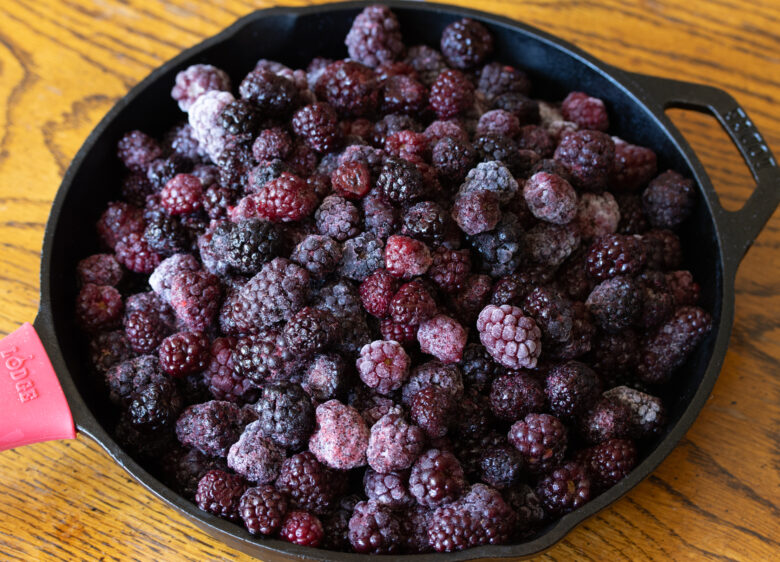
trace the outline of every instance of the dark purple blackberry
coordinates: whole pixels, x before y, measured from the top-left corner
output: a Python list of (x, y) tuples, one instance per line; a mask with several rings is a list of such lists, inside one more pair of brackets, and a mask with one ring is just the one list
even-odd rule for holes
[(458, 366), (453, 364), (445, 364), (437, 360), (433, 360), (417, 365), (411, 372), (410, 377), (402, 392), (402, 400), (404, 404), (409, 405), (413, 396), (420, 390), (428, 386), (437, 386), (446, 390), (455, 398), (456, 402), (463, 396), (463, 388), (462, 375)]
[(116, 243), (115, 250), (117, 260), (128, 269), (134, 272), (148, 274), (152, 272), (159, 264), (161, 260), (161, 256), (150, 247), (146, 239), (142, 234), (135, 233), (131, 233), (122, 238)]
[(322, 350), (337, 339), (339, 328), (335, 318), (327, 311), (318, 308), (304, 307), (289, 319), (282, 332), (287, 349), (296, 356), (310, 356)]
[(473, 106), (475, 96), (473, 83), (460, 71), (447, 69), (442, 71), (435, 80), (431, 87), (429, 98), (432, 107), (439, 119), (448, 119), (464, 113)]
[(675, 298), (668, 285), (666, 276), (662, 273), (657, 271), (647, 271), (638, 276), (643, 304), (641, 316), (638, 322), (638, 326), (647, 330), (653, 328), (661, 323), (671, 316), (675, 308)]
[(415, 393), (411, 400), (410, 409), (410, 415), (413, 422), (422, 429), (431, 438), (443, 437), (447, 432), (452, 422), (456, 404), (453, 397), (448, 391), (436, 386), (428, 386)]
[(336, 111), (328, 103), (314, 103), (303, 107), (294, 114), (292, 120), (292, 126), (293, 132), (300, 137), (315, 151), (321, 153), (330, 152), (340, 144), (341, 140)]
[(123, 202), (110, 202), (95, 226), (97, 230), (101, 240), (109, 248), (114, 249), (118, 241), (131, 233), (142, 234), (145, 227), (142, 209)]
[(337, 318), (343, 321), (350, 317), (360, 317), (362, 312), (361, 302), (358, 289), (355, 284), (347, 279), (342, 279), (337, 282), (333, 282), (327, 285), (320, 290), (315, 297), (314, 301), (314, 305), (329, 311)]
[(586, 191), (601, 192), (607, 185), (610, 172), (612, 168), (615, 156), (614, 141), (606, 134), (598, 131), (586, 130), (580, 130), (567, 135), (561, 140), (555, 152), (555, 159), (566, 166), (573, 179), (575, 187)]
[(640, 240), (632, 236), (617, 234), (607, 234), (596, 239), (590, 247), (586, 256), (586, 265), (591, 276), (600, 280), (608, 279), (620, 275), (636, 275), (644, 266), (646, 259), (643, 245)]
[(81, 288), (76, 300), (75, 312), (79, 325), (88, 331), (95, 332), (116, 327), (119, 325), (123, 309), (122, 295), (113, 287), (88, 283)]
[(123, 178), (121, 190), (122, 197), (131, 204), (140, 207), (144, 207), (146, 203), (147, 197), (152, 196), (155, 191), (154, 187), (148, 179), (145, 174), (139, 173), (132, 173)]
[(360, 296), (364, 309), (371, 314), (379, 318), (385, 318), (389, 313), (389, 308), (392, 298), (395, 294), (398, 288), (399, 280), (384, 269), (376, 269), (360, 286)]
[(154, 211), (146, 214), (146, 228), (144, 232), (144, 237), (149, 247), (160, 256), (169, 256), (176, 253), (188, 251), (192, 244), (187, 231), (178, 219), (160, 211)]
[(323, 541), (321, 547), (329, 550), (345, 552), (349, 550), (351, 546), (349, 541), (348, 532), (348, 525), (352, 514), (351, 510), (342, 509), (338, 509), (320, 517), (324, 532)]
[(152, 312), (135, 311), (127, 313), (124, 319), (124, 325), (125, 333), (130, 344), (134, 351), (138, 353), (149, 353), (155, 350), (168, 333), (168, 329), (157, 315)]
[(588, 442), (596, 444), (615, 438), (629, 438), (633, 435), (632, 412), (627, 404), (615, 398), (601, 398), (583, 418), (579, 426), (579, 430)]
[(674, 302), (676, 306), (694, 305), (698, 303), (701, 290), (700, 286), (693, 278), (692, 274), (686, 270), (681, 271), (676, 271), (665, 273), (667, 289), (672, 293)]
[(116, 330), (108, 332), (100, 332), (91, 339), (89, 344), (90, 364), (100, 373), (106, 373), (113, 365), (127, 360), (134, 356), (133, 352), (123, 330)]
[(403, 551), (408, 554), (417, 554), (429, 552), (432, 548), (428, 536), (428, 529), (430, 525), (432, 511), (424, 506), (415, 505), (399, 515), (401, 526), (401, 539), (403, 547)]
[(193, 163), (175, 153), (166, 158), (159, 158), (151, 162), (146, 172), (147, 178), (152, 185), (155, 191), (159, 191), (172, 179), (178, 174), (190, 172)]
[(695, 348), (712, 329), (712, 318), (710, 314), (698, 307), (690, 306), (684, 306), (678, 308), (672, 317), (657, 328), (655, 332), (648, 336), (643, 343), (637, 372), (640, 379), (646, 382), (656, 384), (668, 381), (675, 370), (682, 365)]
[[(475, 431), (469, 432), (461, 432), (456, 440), (451, 444), (451, 449), (460, 461), (464, 471), (470, 481), (479, 480), (481, 469), (480, 463), (485, 450), (506, 444), (506, 437), (494, 430), (483, 427), (480, 430), (478, 426)], [(478, 402), (489, 411), (486, 400), (479, 400)], [(491, 423), (494, 423), (493, 418), (489, 418)]]
[(410, 65), (418, 74), (421, 80), (426, 86), (430, 87), (441, 72), (447, 68), (446, 64), (441, 53), (437, 50), (427, 45), (417, 45), (409, 48), (404, 62)]
[(497, 489), (501, 490), (513, 487), (520, 483), (523, 477), (523, 468), (524, 470), (523, 458), (515, 448), (507, 444), (487, 448), (482, 454), (480, 462), (481, 474), (480, 479), (487, 484)]
[(415, 326), (432, 317), (436, 311), (436, 303), (430, 293), (420, 281), (412, 281), (401, 286), (391, 300), (389, 308), (389, 313), (393, 321), (402, 324), (414, 325)]
[(596, 286), (586, 300), (586, 305), (600, 327), (604, 330), (610, 332), (617, 332), (628, 328), (638, 320), (642, 311), (642, 294), (640, 285), (634, 280), (625, 276), (617, 276), (602, 282)]
[(508, 65), (505, 65), (498, 62), (492, 62), (485, 65), (479, 73), (478, 90), (483, 93), (489, 102), (503, 94), (510, 93), (516, 93), (526, 95), (530, 93), (531, 86), (529, 78), (523, 71)]
[[(247, 193), (254, 194), (259, 193), (268, 183), (280, 177), (284, 171), (290, 173), (291, 169), (285, 162), (278, 159), (274, 159), (269, 161), (264, 161), (256, 166), (250, 168), (246, 173), (244, 189)], [(237, 192), (237, 186), (231, 186), (230, 189)]]
[(162, 155), (162, 150), (158, 143), (153, 138), (138, 130), (134, 130), (125, 134), (119, 141), (117, 145), (117, 155), (128, 169), (135, 172), (145, 172), (153, 161)]
[(242, 404), (246, 402), (253, 402), (256, 398), (258, 392), (250, 380), (236, 372), (233, 362), (233, 348), (236, 342), (235, 338), (229, 337), (216, 338), (212, 343), (210, 351), (210, 360), (206, 368), (203, 372), (203, 380), (212, 396), (218, 400), (225, 400)]
[(592, 496), (590, 479), (584, 466), (574, 462), (569, 462), (555, 470), (537, 484), (536, 492), (542, 502), (544, 509), (551, 515), (559, 516), (579, 508), (590, 500)]
[(462, 358), (459, 364), (461, 369), (464, 383), (467, 387), (473, 388), (481, 392), (490, 387), (494, 379), (505, 374), (506, 369), (494, 361), (490, 355), (481, 344), (473, 343), (469, 343), (464, 349)]
[(425, 445), (425, 435), (419, 427), (409, 424), (404, 418), (399, 409), (395, 408), (389, 412), (383, 415), (371, 427), (369, 443), (366, 453), (368, 463), (371, 468), (380, 473), (386, 473), (409, 469), (422, 452)]
[(483, 271), (495, 277), (506, 275), (511, 273), (519, 266), (523, 251), (522, 231), (516, 216), (510, 213), (505, 213), (494, 230), (478, 234), (470, 238), (470, 244), (479, 257)]
[(542, 387), (535, 378), (523, 371), (515, 371), (510, 374), (497, 377), (492, 382), (490, 393), (490, 407), (492, 412), (497, 418), (511, 422), (524, 418), (528, 414), (541, 411), (544, 407), (544, 393)]
[(130, 423), (129, 417), (126, 412), (121, 414), (113, 432), (114, 437), (119, 446), (141, 462), (147, 463), (147, 467), (158, 465), (160, 460), (173, 449), (178, 447), (175, 437), (169, 429), (151, 433), (141, 431)]
[(545, 514), (540, 500), (533, 488), (525, 484), (519, 485), (502, 491), (506, 502), (517, 514), (517, 530), (521, 537), (526, 536), (545, 520)]
[(548, 347), (550, 357), (560, 360), (570, 360), (581, 356), (589, 352), (592, 346), (592, 342), (596, 332), (596, 328), (592, 320), (592, 316), (585, 305), (581, 302), (572, 302), (572, 312), (573, 314), (571, 338), (564, 342), (554, 342), (553, 345)]
[(608, 388), (630, 377), (637, 367), (639, 359), (639, 340), (635, 332), (629, 328), (615, 333), (602, 333), (595, 339), (591, 357), (591, 363), (593, 367), (603, 378)]
[[(555, 141), (545, 128), (537, 125), (526, 125), (521, 128), (517, 138), (518, 148), (526, 150), (531, 150), (535, 152), (542, 158), (547, 159), (552, 157), (555, 149)], [(563, 170), (550, 170), (544, 169), (552, 163), (557, 168), (555, 160), (540, 160), (531, 171), (534, 174), (540, 171), (545, 171), (559, 176), (558, 171), (565, 171)], [(568, 172), (562, 177), (568, 181)]]
[(345, 241), (342, 250), (342, 259), (340, 271), (347, 278), (357, 281), (364, 281), (374, 270), (384, 267), (384, 245), (381, 239), (368, 232), (364, 232), (355, 237)]
[(441, 52), (450, 66), (459, 69), (466, 69), (478, 66), (484, 63), (486, 58), (492, 54), (493, 48), (493, 38), (489, 31), (480, 23), (468, 18), (464, 18), (448, 25), (443, 31), (440, 44)]
[(298, 310), (302, 307), (308, 295), (309, 289), (309, 273), (299, 266), (284, 258), (278, 257), (263, 266), (260, 272), (249, 280), (240, 290), (238, 294), (238, 300), (245, 309), (245, 321), (256, 329), (261, 329), (289, 319)]
[(452, 294), (449, 300), (449, 304), (452, 310), (461, 322), (469, 325), (476, 320), (479, 313), (487, 303), (492, 286), (492, 281), (489, 275), (471, 275), (465, 279), (457, 291)]
[(194, 130), (190, 124), (185, 122), (171, 129), (166, 135), (164, 140), (166, 149), (182, 157), (195, 163), (201, 162), (202, 158), (202, 154), (197, 140), (194, 136)]
[(548, 414), (537, 414), (533, 413), (527, 415), (524, 419), (513, 424), (508, 433), (508, 440), (522, 454), (528, 471), (539, 474), (547, 472), (562, 461), (568, 443), (566, 427), (555, 417)]
[(349, 538), (353, 549), (359, 553), (384, 554), (395, 554), (400, 552), (401, 542), (401, 526), (397, 517), (390, 509), (374, 501), (358, 502), (349, 523)]
[(604, 393), (605, 398), (619, 402), (627, 406), (631, 413), (632, 435), (639, 439), (655, 436), (660, 433), (666, 422), (666, 412), (661, 399), (627, 386), (618, 386)]
[(388, 200), (396, 204), (407, 203), (424, 196), (425, 190), (422, 175), (415, 164), (396, 157), (387, 157), (383, 164), (377, 180), (377, 186)]
[(606, 131), (609, 127), (609, 120), (606, 108), (604, 103), (601, 99), (589, 96), (582, 92), (573, 91), (568, 94), (561, 104), (561, 112), (565, 120), (575, 123), (579, 128), (602, 131)]
[(432, 256), (433, 262), (427, 272), (427, 275), (442, 289), (449, 292), (457, 290), (467, 278), (471, 271), (471, 260), (468, 250), (449, 250), (443, 247), (439, 247), (433, 252)]
[(492, 109), (502, 109), (510, 112), (516, 116), (521, 125), (530, 124), (538, 124), (540, 121), (540, 115), (539, 102), (520, 92), (506, 92), (495, 97), (492, 102)]
[(490, 303), (499, 306), (504, 304), (508, 304), (514, 306), (521, 306), (524, 302), (526, 297), (540, 281), (526, 272), (518, 272), (503, 276), (494, 284), (491, 296)]
[(628, 235), (642, 234), (648, 230), (648, 222), (643, 210), (640, 196), (632, 193), (619, 193), (615, 197), (619, 207), (620, 215), (617, 232), (621, 234)]
[(294, 455), (285, 460), (275, 484), (277, 489), (288, 496), (293, 507), (310, 511), (319, 514), (324, 514), (333, 506), (338, 496), (344, 492), (341, 477), (338, 473), (319, 462), (312, 453), (306, 451)]
[(506, 203), (510, 201), (519, 190), (519, 185), (508, 168), (500, 162), (496, 161), (490, 161), (480, 163), (467, 174), (466, 179), (460, 188), (460, 194), (466, 193), (484, 191), (489, 191), (495, 193), (501, 203)]
[[(398, 132), (406, 130), (416, 132), (420, 132), (422, 128), (420, 124), (412, 117), (408, 115), (395, 113), (392, 113), (384, 116), (375, 123), (372, 130), (371, 142), (378, 147), (384, 147), (388, 137)], [(368, 164), (372, 172), (373, 178), (377, 176), (386, 155), (384, 150), (366, 148), (353, 148), (349, 156), (346, 156), (349, 150), (345, 151), (345, 158), (358, 159)]]
[(227, 134), (235, 136), (253, 136), (258, 130), (261, 124), (261, 120), (255, 107), (252, 103), (244, 99), (238, 99), (226, 105), (220, 115), (220, 124)]
[(238, 512), (250, 534), (273, 535), (280, 529), (284, 517), (287, 511), (287, 498), (271, 485), (262, 485), (246, 490), (240, 499)]
[(459, 193), (454, 201), (451, 212), (451, 216), (460, 229), (468, 235), (474, 235), (493, 230), (500, 220), (502, 215), (499, 204), (499, 197), (494, 191), (484, 190)]
[(412, 206), (405, 211), (403, 219), (403, 234), (423, 241), (429, 244), (434, 244), (442, 240), (444, 236), (447, 223), (447, 212), (438, 204), (431, 201), (423, 201)]
[(565, 342), (570, 340), (572, 331), (574, 315), (571, 302), (557, 291), (551, 288), (543, 286), (538, 286), (527, 294), (522, 304), (523, 311), (529, 316), (534, 319), (541, 330), (544, 340), (552, 342)]
[(239, 274), (252, 275), (260, 271), (264, 263), (268, 262), (280, 253), (283, 247), (283, 237), (280, 229), (272, 223), (255, 219), (248, 219), (235, 222), (223, 222), (217, 226), (211, 239), (210, 245), (220, 261), (223, 261)]
[(253, 143), (252, 148), (252, 153), (255, 159), (259, 162), (271, 161), (277, 159), (283, 160), (288, 157), (292, 150), (293, 146), (292, 140), (287, 132), (280, 127), (272, 127), (261, 131)]
[(516, 523), (516, 514), (504, 501), (499, 492), (483, 484), (474, 484), (463, 498), (454, 503), (440, 507), (433, 512), (428, 532), (430, 543), (437, 552), (450, 552), (487, 544), (505, 544), (511, 539)]
[(342, 252), (339, 243), (328, 236), (316, 235), (308, 235), (302, 242), (300, 242), (296, 247), (290, 257), (291, 261), (295, 262), (305, 268), (314, 276), (320, 278), (324, 277), (329, 273), (336, 269), (341, 259)]
[(120, 362), (108, 369), (105, 376), (111, 402), (117, 405), (127, 405), (131, 399), (133, 393), (152, 382), (159, 382), (165, 380), (166, 376), (162, 373), (156, 356), (150, 355), (143, 355)]
[(657, 158), (655, 152), (651, 149), (630, 144), (616, 137), (612, 137), (615, 144), (615, 163), (611, 173), (610, 184), (614, 191), (635, 191), (645, 186), (657, 173)]
[(213, 184), (204, 190), (203, 201), (203, 208), (210, 219), (217, 220), (227, 218), (227, 211), (228, 207), (233, 206), (236, 199), (236, 192), (231, 188), (225, 188), (217, 184)]
[(314, 87), (317, 98), (329, 102), (342, 116), (353, 116), (357, 117), (370, 116), (377, 109), (379, 98), (379, 90), (375, 72), (370, 68), (354, 61), (336, 61), (326, 67), (318, 79)]
[(267, 382), (280, 380), (297, 365), (296, 357), (286, 348), (283, 336), (275, 331), (270, 330), (254, 335), (245, 336), (238, 339), (233, 350), (233, 364), (237, 376), (249, 379), (255, 386), (260, 387)]
[(678, 269), (682, 262), (682, 251), (679, 237), (674, 233), (668, 230), (651, 230), (641, 235), (641, 240), (645, 247), (646, 255), (646, 269), (664, 271)]
[(275, 118), (289, 114), (294, 108), (298, 99), (298, 91), (295, 84), (287, 78), (263, 68), (256, 68), (246, 76), (239, 86), (239, 92), (242, 98), (254, 104), (261, 118), (265, 117)]
[(223, 460), (206, 456), (196, 449), (189, 449), (184, 453), (176, 456), (171, 466), (167, 468), (171, 473), (172, 485), (176, 489), (189, 500), (194, 500), (199, 481), (206, 472), (217, 469), (227, 471), (227, 466)]
[(209, 353), (208, 339), (199, 333), (189, 332), (179, 332), (164, 339), (158, 349), (161, 370), (174, 377), (182, 377), (189, 374), (202, 371), (206, 366)]
[(399, 472), (379, 473), (369, 468), (365, 471), (363, 481), (365, 493), (369, 500), (392, 509), (400, 509), (413, 506), (416, 502), (409, 492), (406, 484), (407, 476)]
[(590, 450), (587, 467), (595, 485), (602, 490), (610, 488), (628, 475), (638, 462), (638, 451), (633, 441), (625, 439), (612, 439), (595, 446)]
[(475, 138), (473, 143), (478, 155), (482, 162), (490, 162), (497, 161), (503, 163), (513, 174), (525, 177), (525, 173), (530, 170), (539, 159), (538, 155), (532, 151), (520, 150), (515, 142), (512, 138), (495, 134), (486, 134)]
[(376, 189), (370, 191), (367, 195), (361, 202), (366, 230), (383, 239), (385, 239), (396, 230), (400, 223), (396, 207), (384, 200), (384, 196)]
[(457, 500), (462, 494), (466, 485), (466, 481), (460, 463), (452, 453), (435, 449), (430, 449), (421, 456), (412, 467), (409, 479), (409, 490), (419, 504), (428, 507), (440, 506)]
[(584, 250), (580, 249), (571, 254), (558, 269), (555, 274), (555, 285), (564, 296), (576, 301), (584, 301), (597, 283), (592, 279), (588, 273), (586, 265), (586, 254)]
[(265, 435), (260, 421), (254, 421), (246, 426), (238, 441), (231, 446), (227, 455), (227, 463), (229, 467), (249, 481), (261, 484), (267, 484), (274, 481), (279, 474), (280, 469), (285, 457), (285, 452), (284, 448)]
[(139, 430), (146, 433), (156, 432), (173, 425), (177, 418), (183, 406), (181, 397), (173, 381), (169, 380), (160, 380), (150, 382), (136, 390), (131, 396), (128, 412), (130, 423)]
[(221, 288), (219, 280), (216, 276), (200, 271), (193, 272), (189, 271), (184, 271), (177, 274), (172, 278), (170, 303), (178, 318), (190, 329), (194, 331), (204, 331), (212, 322), (219, 307)]
[(601, 382), (597, 374), (589, 367), (581, 362), (570, 361), (551, 368), (547, 375), (545, 385), (545, 391), (550, 410), (558, 418), (571, 420), (586, 412), (599, 398), (601, 391)]
[(675, 171), (668, 170), (652, 180), (642, 195), (643, 208), (651, 225), (655, 228), (664, 229), (675, 229), (690, 215), (695, 204), (697, 192), (693, 181), (684, 177)]
[(219, 179), (218, 181), (220, 186), (238, 191), (246, 189), (250, 178), (249, 175), (253, 165), (250, 138), (240, 137), (234, 137), (227, 141), (217, 161), (219, 168)]
[(324, 532), (322, 524), (317, 516), (305, 511), (291, 511), (286, 516), (279, 532), (279, 536), (282, 540), (303, 546), (313, 547), (315, 548), (320, 546), (324, 537)]
[(425, 107), (427, 103), (427, 89), (423, 84), (414, 78), (406, 75), (400, 75), (396, 76), (392, 76), (383, 81), (382, 88), (382, 108), (385, 113), (400, 113), (414, 115), (419, 114)]
[(463, 180), (468, 172), (476, 163), (476, 154), (470, 142), (449, 136), (445, 136), (433, 145), (432, 152), (431, 162), (438, 174), (440, 179), (445, 180), (452, 183), (456, 183)]
[(298, 384), (287, 383), (274, 383), (263, 386), (261, 397), (254, 407), (263, 434), (289, 450), (299, 450), (305, 446), (314, 427), (314, 411), (309, 397)]
[(392, 62), (398, 59), (404, 51), (404, 45), (402, 39), (398, 20), (388, 7), (379, 5), (365, 7), (362, 12), (355, 17), (350, 30), (346, 37), (345, 42), (349, 52), (350, 58), (371, 67), (375, 67), (382, 63)]
[(198, 484), (195, 500), (199, 508), (215, 515), (234, 521), (239, 521), (239, 506), (241, 498), (247, 488), (247, 484), (240, 475), (230, 474), (222, 470), (215, 469), (210, 471), (203, 475)]
[(351, 161), (340, 164), (332, 172), (329, 179), (332, 185), (333, 191), (338, 195), (350, 199), (361, 199), (367, 194), (371, 187), (371, 176), (369, 167), (366, 163), (358, 161)]
[(233, 403), (216, 400), (190, 406), (185, 409), (176, 423), (176, 433), (180, 442), (186, 446), (193, 447), (207, 455), (217, 457), (225, 457), (231, 445), (238, 440), (248, 420), (246, 413)]
[(302, 388), (314, 399), (318, 401), (326, 401), (337, 397), (345, 391), (349, 381), (349, 369), (343, 357), (336, 353), (328, 353), (315, 356), (309, 365), (301, 383)]
[(353, 238), (361, 232), (361, 220), (359, 211), (353, 203), (337, 195), (329, 195), (322, 202), (314, 215), (318, 230), (321, 234), (329, 236), (338, 241), (343, 241), (349, 238)]

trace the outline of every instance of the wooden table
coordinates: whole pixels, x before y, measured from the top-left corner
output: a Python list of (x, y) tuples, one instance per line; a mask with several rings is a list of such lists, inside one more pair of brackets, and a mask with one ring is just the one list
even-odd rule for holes
[[(50, 204), (70, 160), (95, 124), (127, 90), (164, 61), (266, 3), (246, 0), (4, 0), (0, 4), (0, 172), (0, 330), (5, 333), (34, 318), (38, 303), (39, 251)], [(543, 557), (552, 560), (659, 560), (712, 559), (767, 560), (780, 557), (780, 383), (776, 378), (780, 356), (780, 258), (780, 221), (775, 215), (745, 258), (737, 279), (736, 323), (722, 374), (706, 407), (683, 442), (653, 475), (615, 505), (579, 527)], [(777, 0), (655, 1), (598, 0), (587, 2), (489, 0), (482, 3), (483, 9), (521, 20), (569, 40), (610, 63), (636, 71), (707, 83), (729, 90), (738, 99), (780, 156), (780, 4)], [(74, 441), (34, 445), (0, 454), (0, 559), (26, 560), (127, 559), (248, 559), (205, 535), (134, 482), (89, 439), (81, 437)], [(727, 208), (738, 208), (754, 186), (734, 147), (712, 119), (675, 110), (672, 115), (697, 150)]]

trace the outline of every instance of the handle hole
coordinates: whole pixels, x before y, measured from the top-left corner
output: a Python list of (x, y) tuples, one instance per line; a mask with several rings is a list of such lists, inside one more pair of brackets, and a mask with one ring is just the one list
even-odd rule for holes
[(738, 150), (716, 119), (709, 114), (678, 108), (670, 108), (664, 111), (683, 134), (704, 166), (716, 189), (720, 203), (725, 210), (734, 211), (740, 210), (755, 189), (755, 181)]

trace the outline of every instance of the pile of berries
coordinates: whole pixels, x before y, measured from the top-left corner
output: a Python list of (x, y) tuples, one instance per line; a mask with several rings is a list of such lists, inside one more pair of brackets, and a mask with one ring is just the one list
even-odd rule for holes
[(398, 19), (384, 6), (368, 6), (356, 19), (346, 39), (350, 60), (314, 59), (305, 70), (263, 59), (241, 80), (205, 63), (189, 67), (178, 75), (171, 94), (188, 118), (159, 140), (135, 130), (118, 139), (117, 152), (126, 169), (119, 200), (109, 203), (96, 225), (103, 251), (79, 262), (76, 319), (88, 337), (91, 362), (117, 412), (116, 438), (133, 455), (205, 511), (245, 525), (251, 533), (305, 545), (362, 553), (421, 553), (525, 540), (543, 525), (584, 504), (631, 473), (647, 443), (665, 430), (665, 408), (658, 396), (710, 331), (711, 315), (698, 306), (700, 287), (684, 267), (678, 229), (696, 206), (695, 184), (675, 171), (658, 170), (655, 152), (609, 135), (609, 103), (577, 91), (557, 103), (530, 98), (532, 84), (523, 70), (491, 61), (494, 44), (489, 28), (465, 18), (446, 27), (439, 48), (405, 45)]

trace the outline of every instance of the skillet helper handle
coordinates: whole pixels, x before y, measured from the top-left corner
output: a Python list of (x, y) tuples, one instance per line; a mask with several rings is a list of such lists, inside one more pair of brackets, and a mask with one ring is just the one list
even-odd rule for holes
[(73, 418), (67, 401), (51, 363), (38, 335), (31, 323), (26, 323), (0, 341), (0, 451), (38, 442), (75, 438), (76, 434)]
[(727, 254), (733, 257), (737, 265), (780, 203), (780, 168), (767, 143), (745, 111), (729, 93), (715, 87), (663, 78), (631, 73), (631, 78), (665, 110), (669, 108), (681, 108), (709, 114), (715, 117), (737, 147), (756, 182), (756, 189), (741, 209), (734, 211), (725, 210), (718, 203), (717, 216), (718, 222), (724, 234), (724, 242), (730, 246)]

